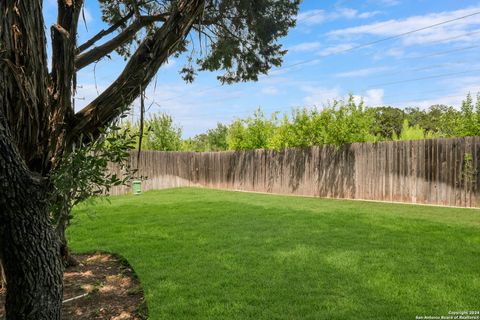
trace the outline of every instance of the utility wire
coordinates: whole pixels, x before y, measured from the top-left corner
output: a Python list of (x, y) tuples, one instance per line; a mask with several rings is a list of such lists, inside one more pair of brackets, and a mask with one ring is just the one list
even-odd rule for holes
[[(434, 75), (430, 76), (420, 77), (409, 79), (380, 83), (375, 84), (364, 88), (358, 91), (363, 95), (367, 90), (382, 86), (389, 86), (397, 84), (407, 83), (414, 82), (431, 79), (448, 77), (474, 72), (480, 71), (480, 69), (472, 69), (474, 70), (469, 70), (457, 72), (441, 74)], [(218, 98), (207, 100), (201, 101), (204, 103), (211, 103), (222, 102), (246, 96), (248, 94), (242, 93), (238, 95)], [(407, 69), (402, 71), (408, 72), (422, 70), (417, 68)], [(426, 66), (422, 68), (428, 68), (440, 67), (443, 65), (434, 65), (432, 66)], [(386, 75), (378, 78), (385, 78), (388, 74)], [(167, 99), (162, 101), (168, 101)], [(195, 103), (194, 101), (189, 103)]]
[(431, 79), (447, 77), (474, 72), (476, 72), (480, 71), (480, 69), (473, 69), (475, 70), (470, 70), (458, 72), (442, 74), (438, 75), (429, 76), (410, 79), (397, 81), (382, 83), (372, 85), (366, 88), (366, 89), (370, 89), (376, 87), (382, 87), (399, 84), (424, 80)]
[[(317, 107), (317, 105), (292, 105), (280, 107), (276, 107), (277, 110), (271, 112), (284, 113), (286, 108), (292, 109), (296, 108), (313, 107)], [(432, 98), (427, 97), (423, 98), (419, 97), (419, 98), (407, 100), (403, 100), (392, 102), (385, 102), (380, 105), (385, 105), (399, 104), (403, 103), (414, 102), (421, 100), (432, 100)], [(230, 114), (222, 114), (216, 113), (216, 115), (230, 116), (245, 115), (249, 115), (254, 113), (251, 111), (243, 111), (241, 112), (237, 112)], [(445, 90), (434, 89), (436, 90), (421, 91), (417, 93), (431, 93), (444, 92)], [(333, 101), (337, 101), (345, 99), (347, 97), (343, 96), (343, 97), (339, 96), (330, 100)], [(441, 98), (456, 97), (460, 97), (465, 95), (457, 94), (455, 95), (442, 96)], [(437, 75), (434, 77), (445, 77), (458, 74), (459, 73), (453, 73), (451, 74)], [(198, 116), (205, 117), (212, 117), (211, 113), (206, 114), (201, 114)], [(402, 96), (405, 94), (401, 93), (403, 94), (389, 95), (388, 98), (392, 98), (398, 96)], [(463, 71), (459, 74), (470, 72), (475, 72), (479, 70), (471, 70), (469, 71)], [(418, 81), (418, 78), (408, 80), (409, 82)], [(458, 87), (454, 88), (449, 88), (452, 90), (456, 89), (460, 89), (463, 87)], [(181, 118), (184, 119), (194, 119), (194, 117)], [(220, 102), (226, 99), (218, 99)], [(479, 89), (480, 92), (480, 86)]]
[[(424, 27), (416, 29), (381, 39), (359, 45), (332, 53), (319, 58), (303, 60), (296, 63), (275, 69), (271, 72), (282, 71), (297, 66), (306, 64), (312, 62), (318, 61), (322, 58), (332, 56), (362, 48), (372, 46), (379, 43), (399, 38), (418, 32), (463, 19), (480, 14), (480, 10), (471, 14), (467, 15), (444, 21)], [(440, 55), (472, 49), (480, 46), (480, 45), (476, 45), (463, 48), (438, 52), (424, 56), (405, 58), (401, 60), (419, 59), (433, 56)], [(439, 43), (463, 37), (480, 33), (480, 29), (475, 31), (438, 40), (428, 42), (424, 42), (424, 44)], [(199, 93), (207, 92), (224, 86), (219, 84), (196, 92)], [(184, 94), (162, 100), (165, 102), (175, 100), (184, 97)]]
[[(370, 42), (365, 43), (358, 45), (352, 47), (347, 49), (337, 51), (333, 53), (323, 56), (325, 57), (342, 53), (348, 52), (362, 48), (367, 47), (381, 43), (387, 41), (396, 39), (418, 32), (422, 31), (442, 25), (463, 19), (480, 14), (480, 11), (471, 14), (444, 21), (424, 27), (405, 32), (395, 35), (384, 38)], [(317, 59), (309, 59), (292, 64), (275, 70), (288, 68), (311, 62), (317, 60)]]
[(480, 32), (480, 30), (477, 29), (477, 30), (470, 32), (464, 33), (454, 36), (446, 38), (434, 40), (423, 42), (421, 43), (424, 44), (441, 43), (447, 41), (461, 38), (472, 35), (479, 34)]
[(410, 57), (408, 57), (400, 60), (409, 60), (422, 59), (426, 58), (440, 55), (444, 55), (448, 54), (462, 51), (469, 50), (480, 47), (480, 45), (473, 45), (471, 46), (460, 48), (449, 50), (436, 52), (426, 55)]
[[(426, 55), (422, 55), (410, 57), (400, 58), (402, 59), (396, 59), (395, 62), (418, 60), (427, 58), (435, 56), (447, 55), (453, 53), (469, 50), (480, 47), (480, 45), (475, 45), (471, 46), (465, 47), (449, 50), (444, 50), (431, 53)], [(480, 30), (473, 32), (465, 33), (461, 35), (447, 38), (440, 39), (428, 42), (424, 42), (421, 44), (426, 44), (439, 43), (459, 38), (471, 35), (480, 33)], [(309, 62), (317, 61), (321, 61), (318, 57), (317, 59), (313, 59)], [(284, 70), (279, 68), (273, 71), (280, 71)], [(290, 72), (298, 71), (302, 69), (299, 69), (289, 71)], [(380, 50), (373, 52), (374, 54)]]
[[(476, 45), (452, 50), (435, 52), (427, 55), (414, 57), (404, 58), (396, 61), (414, 60), (418, 60), (433, 56), (449, 54), (451, 53), (474, 49), (475, 48), (480, 47), (480, 45)], [(218, 85), (209, 87), (196, 91), (196, 93), (203, 93), (217, 89), (224, 86), (220, 84)], [(184, 97), (186, 95), (178, 95), (162, 100), (162, 102), (174, 101)], [(426, 66), (426, 67), (403, 70), (404, 71), (419, 71), (427, 68), (431, 68), (434, 66)], [(231, 99), (236, 97), (228, 97), (227, 99)], [(386, 75), (382, 77), (388, 77), (388, 73)], [(397, 74), (399, 73), (395, 73), (395, 75)]]
[[(301, 105), (297, 104), (297, 105), (292, 104), (288, 106), (276, 107), (270, 112), (282, 113), (284, 114), (288, 112), (284, 109), (307, 108), (318, 107), (318, 105), (307, 105), (303, 104)], [(427, 97), (423, 97), (419, 97), (414, 99), (404, 100), (399, 100), (392, 102), (384, 102), (380, 105), (385, 106), (396, 104), (403, 104), (411, 102), (417, 102), (423, 100), (433, 100), (436, 98)], [(255, 111), (243, 111), (239, 112), (238, 111), (231, 113), (214, 113), (218, 116), (223, 116), (236, 117), (240, 115), (251, 115)], [(205, 113), (203, 114), (196, 114), (195, 117), (183, 117), (180, 119), (194, 119), (199, 117), (212, 117), (212, 113)], [(445, 90), (434, 89), (436, 90), (432, 90), (417, 92), (423, 94), (427, 93), (431, 93), (444, 92)], [(459, 94), (443, 96), (440, 98), (458, 97), (462, 97), (466, 95), (467, 89), (465, 94)], [(332, 101), (338, 101), (346, 99), (346, 96), (339, 96), (330, 100)], [(405, 94), (397, 94), (395, 95), (390, 95), (387, 97), (391, 99), (391, 98), (399, 96), (403, 96)], [(462, 87), (458, 87), (449, 89), (453, 90), (458, 89), (462, 89)], [(479, 89), (480, 92), (480, 86)]]
[[(405, 104), (415, 102), (430, 100), (435, 100), (435, 98), (428, 98), (424, 97), (426, 98), (420, 98), (408, 100), (399, 101), (389, 102), (384, 102), (380, 105), (385, 106), (389, 106), (401, 104)], [(439, 97), (442, 99), (447, 98), (457, 98), (464, 97), (466, 96), (466, 92), (465, 94), (459, 94), (443, 96)]]

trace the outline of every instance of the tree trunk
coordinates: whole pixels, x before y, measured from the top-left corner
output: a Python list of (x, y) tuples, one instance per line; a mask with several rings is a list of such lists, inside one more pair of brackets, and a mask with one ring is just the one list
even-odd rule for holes
[(6, 287), (6, 277), (4, 272), (3, 263), (2, 251), (3, 245), (2, 246), (3, 230), (3, 226), (0, 225), (0, 288), (2, 288)]
[(0, 261), (0, 288), (2, 288), (6, 287), (6, 277), (5, 277), (3, 265), (1, 259)]
[(42, 7), (43, 1), (0, 0), (0, 224), (4, 229), (0, 237), (0, 249), (7, 282), (7, 292), (6, 307), (7, 319), (18, 319), (53, 320), (60, 319), (63, 269), (60, 256), (60, 243), (47, 212), (45, 177), (55, 168), (63, 153), (76, 139), (93, 135), (120, 114), (140, 94), (139, 87), (148, 85), (160, 67), (176, 49), (203, 11), (205, 0), (187, 0), (179, 2), (163, 26), (143, 41), (117, 80), (85, 109), (74, 117), (71, 102), (71, 97), (75, 74), (74, 65), (76, 30), (82, 0), (58, 0), (58, 21), (52, 28), (52, 71), (48, 73), (46, 45)]
[(59, 320), (63, 289), (63, 271), (59, 251), (59, 243), (55, 232), (51, 225), (47, 209), (45, 179), (29, 171), (19, 153), (4, 125), (0, 111), (0, 209), (0, 222), (3, 227), (2, 243), (1, 247), (7, 283), (6, 312), (7, 320), (14, 319)]
[(68, 246), (68, 242), (66, 236), (66, 229), (69, 223), (69, 218), (71, 209), (65, 209), (60, 215), (55, 229), (59, 240), (61, 258), (64, 266), (67, 267), (76, 266), (80, 263), (72, 256)]

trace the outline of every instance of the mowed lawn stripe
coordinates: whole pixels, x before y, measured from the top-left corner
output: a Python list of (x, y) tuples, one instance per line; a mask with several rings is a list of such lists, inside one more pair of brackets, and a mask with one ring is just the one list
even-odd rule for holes
[(138, 275), (145, 291), (151, 319), (413, 319), (417, 315), (446, 315), (448, 311), (480, 309), (478, 298), (480, 294), (480, 210), (475, 210), (268, 195), (190, 188), (181, 188), (147, 192), (139, 196), (113, 197), (92, 207), (82, 206), (75, 209), (73, 222), (68, 234), (73, 249), (77, 252), (101, 250), (119, 253), (129, 261)]

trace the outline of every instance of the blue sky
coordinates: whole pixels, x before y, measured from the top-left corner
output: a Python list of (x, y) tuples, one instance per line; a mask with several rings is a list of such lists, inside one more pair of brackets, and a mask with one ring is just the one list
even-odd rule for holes
[[(184, 58), (172, 59), (160, 69), (155, 82), (147, 90), (147, 106), (151, 105), (149, 112), (168, 112), (182, 128), (184, 137), (188, 137), (214, 127), (217, 122), (227, 123), (238, 117), (246, 117), (259, 106), (268, 114), (272, 112), (290, 112), (294, 106), (321, 107), (335, 99), (341, 99), (351, 93), (358, 98), (362, 97), (367, 105), (374, 106), (386, 104), (399, 107), (416, 106), (424, 108), (437, 103), (458, 106), (468, 92), (477, 93), (480, 89), (480, 60), (480, 14), (390, 40), (353, 50), (345, 51), (350, 48), (475, 13), (480, 11), (480, 1), (458, 0), (372, 0), (361, 1), (349, 0), (323, 1), (305, 0), (302, 4), (296, 27), (281, 41), (288, 51), (282, 68), (272, 71), (255, 83), (244, 83), (220, 86), (214, 73), (200, 72), (194, 84), (185, 84), (177, 72), (183, 65)], [(80, 71), (78, 78), (79, 89), (76, 98), (76, 109), (83, 107), (108, 85), (121, 71), (124, 64), (123, 59), (113, 54), (111, 60), (105, 59)], [(87, 30), (83, 22), (79, 29), (79, 43), (83, 42), (105, 27), (101, 19), (97, 1), (87, 0), (85, 14)], [(56, 0), (46, 0), (44, 6), (47, 27), (55, 21)]]

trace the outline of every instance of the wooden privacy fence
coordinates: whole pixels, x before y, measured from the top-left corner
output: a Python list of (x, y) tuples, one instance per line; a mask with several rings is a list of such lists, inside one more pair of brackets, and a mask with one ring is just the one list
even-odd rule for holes
[[(147, 177), (142, 183), (143, 190), (190, 186), (284, 194), (289, 194), (335, 198), (375, 200), (468, 207), (480, 207), (480, 159), (480, 137), (370, 143), (356, 143), (339, 148), (332, 146), (287, 149), (278, 151), (274, 150), (261, 150), (195, 153), (191, 152), (172, 152), (142, 151), (138, 164), (139, 174)], [(116, 195), (130, 192), (130, 187), (113, 187), (111, 194)], [(137, 168), (137, 152), (131, 151), (131, 165)], [(111, 166), (111, 171), (119, 173), (115, 166)]]

